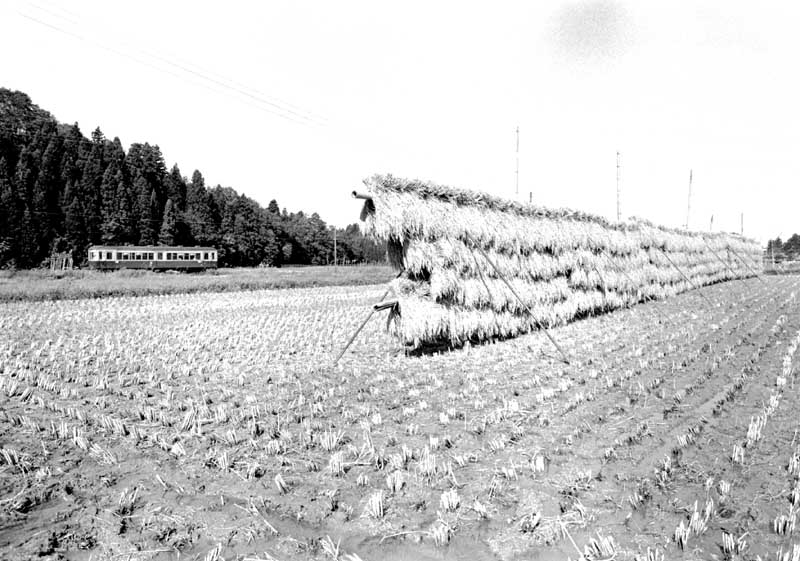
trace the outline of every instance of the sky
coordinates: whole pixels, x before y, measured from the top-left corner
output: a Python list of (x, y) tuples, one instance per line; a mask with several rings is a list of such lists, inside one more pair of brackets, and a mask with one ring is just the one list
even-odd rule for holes
[(796, 70), (800, 39), (795, 27), (800, 7), (791, 2), (687, 1), (594, 1), (480, 2), (276, 1), (207, 1), (5, 0), (0, 5), (0, 86), (23, 91), (62, 122), (77, 122), (86, 136), (98, 125), (107, 137), (159, 145), (169, 167), (176, 162), (186, 177), (199, 168), (209, 185), (230, 186), (265, 205), (272, 199), (291, 211), (317, 212), (330, 224), (357, 223), (360, 204), (348, 196), (368, 175), (385, 173), (481, 191), (551, 207), (569, 207), (616, 219), (618, 183), (622, 219), (633, 215), (672, 227), (688, 225), (692, 230), (737, 231), (761, 241), (800, 232), (800, 81)]

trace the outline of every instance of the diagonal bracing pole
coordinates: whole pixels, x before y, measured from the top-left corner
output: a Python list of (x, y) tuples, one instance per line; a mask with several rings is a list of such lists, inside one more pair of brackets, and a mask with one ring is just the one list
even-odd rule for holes
[[(614, 262), (608, 254), (607, 252), (601, 249), (600, 251), (614, 268), (624, 275), (634, 288), (635, 287), (639, 292), (638, 284), (629, 276), (625, 270)], [(656, 306), (654, 308), (664, 320), (668, 323), (672, 323), (668, 317), (663, 312), (660, 308)], [(644, 297), (645, 301), (657, 302), (656, 299), (649, 295), (642, 292), (642, 294)]]
[(729, 247), (728, 249), (737, 257), (754, 276), (765, 285), (767, 284), (760, 275), (751, 268), (748, 264), (736, 251)]
[(472, 254), (476, 269), (490, 299), (492, 294), (486, 281), (477, 259), (474, 252), (470, 246), (471, 255)]
[(732, 269), (719, 255), (711, 246), (702, 235), (701, 238), (707, 247), (712, 253), (729, 272), (733, 275), (735, 279), (740, 281), (744, 283), (745, 281), (734, 271)]
[[(373, 306), (369, 313), (347, 342), (342, 350), (333, 362), (332, 366), (335, 367), (350, 346), (377, 310), (375, 305)], [(383, 303), (387, 296), (392, 291), (392, 287), (390, 285), (377, 303)], [(399, 273), (396, 278), (400, 276)]]
[[(482, 248), (474, 242), (470, 236), (466, 234), (468, 239), (471, 241), (473, 246), (480, 252), (483, 257), (492, 267), (498, 276), (506, 285), (512, 293), (529, 314), (536, 324), (545, 334), (553, 345), (561, 354), (563, 362), (569, 365), (569, 360), (565, 352), (549, 332), (547, 328), (538, 320), (532, 310), (521, 298), (495, 264), (488, 256)], [(486, 285), (485, 280), (483, 285)]]
[(701, 296), (708, 304), (714, 307), (714, 304), (703, 294), (689, 277), (677, 266), (663, 249), (658, 248), (668, 261), (680, 274), (696, 291), (697, 289), (697, 294)]

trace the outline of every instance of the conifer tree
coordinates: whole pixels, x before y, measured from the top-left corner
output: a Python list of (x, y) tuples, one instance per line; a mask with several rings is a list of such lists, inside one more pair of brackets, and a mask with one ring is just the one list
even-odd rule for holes
[(14, 261), (17, 254), (16, 249), (18, 244), (20, 217), (18, 213), (18, 202), (15, 194), (6, 159), (0, 156), (0, 266)]
[(174, 207), (172, 199), (167, 199), (167, 201), (164, 212), (164, 216), (161, 228), (159, 234), (159, 243), (162, 245), (175, 245), (175, 238), (177, 231), (176, 211)]
[(153, 245), (156, 240), (156, 226), (158, 222), (156, 218), (157, 208), (157, 202), (155, 190), (152, 190), (149, 198), (143, 193), (140, 202), (140, 207), (141, 211), (139, 223), (139, 232), (140, 234), (139, 245)]
[(84, 214), (84, 223), (87, 230), (86, 235), (90, 243), (99, 243), (102, 237), (102, 203), (101, 186), (105, 168), (105, 139), (98, 126), (92, 134), (91, 149), (84, 163), (80, 182), (81, 204)]
[(87, 237), (87, 231), (78, 183), (74, 181), (67, 189), (65, 197), (68, 201), (65, 216), (65, 235), (67, 242), (73, 250), (73, 257), (78, 262), (82, 262), (85, 258), (86, 251), (89, 245)]

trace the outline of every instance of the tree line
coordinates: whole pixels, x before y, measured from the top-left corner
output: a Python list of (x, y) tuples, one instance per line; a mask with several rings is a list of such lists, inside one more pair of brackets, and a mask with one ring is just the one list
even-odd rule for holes
[(379, 262), (385, 260), (385, 247), (364, 236), (356, 223), (339, 230), (327, 225), (318, 214), (290, 213), (273, 199), (266, 208), (229, 187), (207, 187), (201, 171), (195, 170), (189, 179), (183, 175), (176, 164), (169, 170), (158, 146), (147, 143), (133, 143), (126, 153), (119, 139), (108, 140), (98, 126), (87, 139), (77, 125), (60, 124), (47, 112), (35, 106), (25, 93), (0, 88), (0, 267), (31, 268), (43, 264), (53, 253), (70, 252), (77, 263), (85, 262), (89, 245), (196, 245), (216, 247), (221, 266), (271, 266), (333, 263), (336, 236), (338, 262)]
[(771, 261), (774, 256), (775, 262), (792, 261), (800, 260), (800, 236), (796, 233), (788, 238), (784, 243), (780, 237), (767, 241), (766, 258)]

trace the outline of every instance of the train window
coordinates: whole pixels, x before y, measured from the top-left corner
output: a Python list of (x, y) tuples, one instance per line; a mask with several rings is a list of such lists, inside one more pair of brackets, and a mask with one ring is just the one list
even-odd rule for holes
[(190, 260), (191, 258), (189, 253), (184, 253), (184, 260)]
[(157, 260), (163, 260), (163, 252), (157, 252)]
[(208, 252), (203, 252), (203, 260), (208, 260)]
[(107, 260), (111, 260), (113, 259), (113, 255), (112, 252), (108, 251), (106, 253), (106, 258)]
[(129, 258), (129, 254), (125, 252), (123, 252), (121, 256), (121, 259), (124, 260), (128, 260)]
[(95, 253), (94, 251), (90, 251), (90, 260), (95, 260)]

